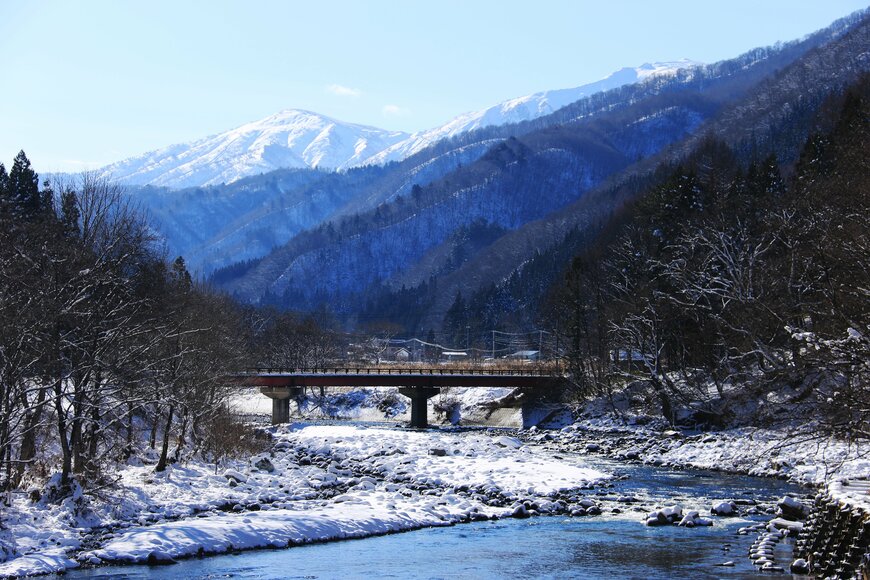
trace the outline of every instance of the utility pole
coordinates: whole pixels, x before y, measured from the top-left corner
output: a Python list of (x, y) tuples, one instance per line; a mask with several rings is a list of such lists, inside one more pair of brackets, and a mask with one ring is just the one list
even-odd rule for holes
[(554, 329), (555, 339), (555, 354), (554, 358), (560, 358), (559, 343), (559, 333), (558, 329)]
[(492, 329), (492, 359), (495, 360), (495, 335), (496, 331)]
[(543, 343), (543, 331), (539, 329), (539, 347), (538, 356), (539, 360), (543, 358), (542, 341)]

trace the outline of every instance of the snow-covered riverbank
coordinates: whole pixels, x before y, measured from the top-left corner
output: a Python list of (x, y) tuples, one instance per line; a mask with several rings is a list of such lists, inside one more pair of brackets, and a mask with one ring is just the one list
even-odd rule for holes
[(19, 555), (0, 565), (0, 576), (58, 572), (84, 563), (165, 561), (176, 557), (366, 536), (487, 518), (586, 511), (588, 507), (575, 492), (607, 481), (609, 474), (532, 449), (513, 438), (482, 433), (416, 432), (400, 429), (347, 426), (274, 427), (271, 451), (215, 474), (209, 466), (195, 463), (175, 467), (158, 476), (149, 465), (123, 467), (116, 485), (91, 496), (78, 495), (59, 506), (40, 503), (16, 494), (12, 507), (4, 511), (5, 537)]
[[(689, 467), (780, 477), (816, 484), (826, 481), (831, 468), (838, 466), (843, 477), (867, 476), (870, 466), (860, 450), (832, 442), (826, 445), (798, 442), (783, 432), (741, 429), (687, 436), (644, 421), (628, 423), (602, 417), (578, 421), (559, 430), (524, 429), (517, 438), (493, 431), (412, 431), (403, 428), (301, 424), (268, 428), (269, 450), (246, 461), (230, 463), (216, 472), (213, 466), (195, 462), (172, 466), (165, 474), (155, 474), (150, 463), (120, 467), (115, 484), (87, 495), (77, 494), (57, 507), (16, 493), (12, 507), (4, 510), (0, 540), (16, 555), (0, 565), (0, 576), (39, 574), (104, 563), (160, 562), (182, 557), (376, 535), (484, 519), (540, 514), (594, 515), (602, 512), (642, 523), (649, 510), (661, 507), (653, 495), (640, 492), (624, 497), (603, 490), (614, 480), (611, 468), (601, 466), (600, 457), (664, 466)], [(738, 512), (748, 515), (773, 514), (775, 506), (743, 502)], [(710, 510), (715, 495), (689, 507)]]
[(669, 429), (663, 422), (649, 421), (645, 417), (639, 422), (608, 417), (580, 420), (557, 431), (535, 430), (527, 431), (526, 439), (540, 444), (549, 449), (597, 455), (667, 467), (706, 469), (760, 476), (782, 478), (809, 485), (822, 485), (836, 478), (870, 478), (870, 446), (853, 444), (831, 438), (811, 437), (796, 429), (737, 428), (691, 434)]

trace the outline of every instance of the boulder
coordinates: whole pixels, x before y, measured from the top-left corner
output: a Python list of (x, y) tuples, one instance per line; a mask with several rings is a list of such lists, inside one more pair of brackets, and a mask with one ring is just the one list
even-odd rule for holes
[(525, 505), (523, 504), (518, 504), (513, 510), (511, 517), (518, 518), (526, 518), (531, 517)]
[(736, 504), (732, 501), (723, 501), (714, 505), (711, 509), (711, 514), (719, 516), (733, 516), (737, 515)]
[(147, 564), (151, 566), (176, 564), (177, 562), (172, 556), (167, 553), (157, 550), (153, 550), (155, 551), (150, 552), (146, 560)]
[(790, 496), (784, 496), (777, 504), (778, 509), (777, 513), (784, 519), (794, 521), (803, 520), (809, 517), (810, 509), (798, 500)]
[(247, 478), (248, 477), (236, 470), (231, 469), (227, 469), (222, 475), (232, 484), (233, 483), (238, 484), (247, 482)]
[(665, 525), (670, 525), (682, 520), (682, 509), (677, 506), (670, 506), (661, 509), (648, 515), (645, 521), (646, 525), (650, 526)]
[(775, 518), (770, 520), (769, 524), (780, 530), (786, 530), (791, 533), (796, 535), (803, 529), (804, 525), (802, 522), (780, 518)]
[(810, 570), (809, 563), (804, 559), (800, 558), (795, 560), (794, 560), (790, 567), (791, 574), (809, 574)]
[(501, 436), (494, 439), (495, 444), (504, 447), (512, 449), (516, 449), (521, 448), (523, 444), (519, 439), (512, 437), (505, 436)]
[(254, 459), (253, 465), (256, 469), (270, 473), (274, 472), (275, 468), (270, 459), (266, 456), (260, 456)]

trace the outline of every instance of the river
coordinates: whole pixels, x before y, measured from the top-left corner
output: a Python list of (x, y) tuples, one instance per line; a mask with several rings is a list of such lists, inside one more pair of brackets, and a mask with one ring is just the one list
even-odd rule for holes
[[(756, 534), (736, 535), (739, 528), (771, 518), (762, 515), (745, 518), (715, 518), (715, 526), (689, 529), (677, 527), (647, 527), (640, 522), (651, 503), (682, 505), (686, 509), (709, 510), (712, 501), (731, 498), (751, 499), (768, 505), (786, 493), (805, 495), (809, 490), (778, 480), (691, 470), (677, 471), (584, 456), (583, 461), (609, 472), (628, 475), (627, 479), (614, 483), (614, 488), (599, 491), (603, 495), (633, 494), (645, 500), (636, 508), (627, 505), (622, 513), (580, 518), (546, 517), (479, 522), (370, 538), (293, 547), (288, 549), (254, 551), (184, 561), (167, 567), (107, 567), (67, 572), (65, 579), (106, 579), (127, 578), (172, 579), (241, 578), (245, 579), (322, 578), (602, 578), (668, 579), (673, 578), (757, 578), (770, 577), (755, 571), (746, 555)], [(791, 561), (791, 546), (786, 540), (778, 545), (775, 552), (777, 563), (787, 569)], [(735, 564), (729, 567), (717, 566), (729, 561)]]

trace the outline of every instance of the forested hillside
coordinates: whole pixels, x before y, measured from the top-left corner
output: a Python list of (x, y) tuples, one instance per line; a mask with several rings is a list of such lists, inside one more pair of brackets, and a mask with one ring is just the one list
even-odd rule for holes
[(806, 140), (794, 165), (781, 166), (773, 154), (744, 166), (732, 149), (714, 138), (704, 141), (657, 185), (645, 192), (610, 225), (595, 244), (580, 252), (556, 294), (550, 319), (570, 337), (570, 358), (576, 390), (584, 396), (604, 394), (632, 379), (659, 403), (662, 415), (671, 421), (731, 422), (735, 417), (757, 425), (800, 418), (821, 423), (826, 430), (850, 439), (870, 437), (865, 415), (870, 354), (870, 220), (870, 75), (865, 75), (844, 94), (830, 97), (820, 109), (816, 132)]
[[(443, 292), (434, 297), (431, 308), (436, 317), (448, 310), (458, 289), (467, 289), (470, 281), (494, 279), (497, 284), (478, 283), (476, 293), (464, 291), (466, 298), (484, 307), (478, 311), (504, 312), (503, 320), (517, 320), (521, 327), (540, 323), (538, 307), (546, 290), (559, 275), (559, 264), (553, 264), (552, 256), (576, 253), (603, 228), (607, 228), (613, 216), (635, 196), (663, 180), (671, 169), (711, 136), (725, 142), (743, 166), (774, 153), (781, 163), (794, 164), (807, 137), (823, 123), (825, 102), (832, 96), (840, 94), (865, 71), (870, 70), (868, 59), (868, 31), (866, 22), (837, 41), (809, 52), (806, 56), (763, 82), (744, 99), (731, 105), (694, 135), (659, 157), (645, 159), (561, 211), (508, 234), (467, 263), (453, 275), (440, 280)], [(518, 255), (526, 256), (519, 269), (512, 257)], [(423, 325), (432, 325), (431, 319)]]
[(367, 166), (340, 172), (312, 169), (286, 169), (240, 180), (231, 184), (177, 190), (155, 187), (130, 187), (129, 194), (148, 211), (156, 228), (165, 239), (172, 253), (185, 256), (192, 270), (204, 275), (234, 263), (262, 257), (300, 232), (340, 216), (361, 213), (401, 196), (409, 195), (414, 184), (434, 180), (464, 164), (474, 162), (496, 139), (487, 137), (478, 141), (464, 142), (453, 147), (434, 148), (405, 161), (385, 166)]
[(0, 491), (7, 492), (56, 470), (58, 475), (46, 488), (50, 501), (61, 500), (73, 492), (74, 480), (105, 483), (104, 467), (150, 448), (159, 472), (183, 453), (197, 453), (216, 461), (246, 445), (243, 427), (232, 417), (227, 403), (234, 389), (224, 378), (249, 364), (263, 364), (278, 358), (309, 364), (320, 364), (335, 344), (313, 319), (240, 309), (231, 299), (194, 282), (181, 257), (167, 263), (145, 220), (119, 188), (92, 174), (39, 187), (39, 179), (23, 151), (16, 156), (9, 172), (0, 162), (0, 432)]
[[(535, 315), (529, 311), (552, 281), (540, 267), (537, 281), (522, 274), (535, 260), (551, 260), (553, 251), (565, 257), (593, 238), (614, 212), (656, 178), (657, 164), (678, 162), (709, 134), (719, 136), (744, 162), (761, 150), (778, 151), (783, 159), (793, 157), (809, 131), (820, 103), (867, 69), (867, 23), (858, 14), (800, 42), (754, 51), (733, 60), (679, 73), (675, 77), (622, 88), (586, 99), (541, 119), (517, 125), (476, 132), (439, 147), (461, 145), (473, 139), (505, 137), (474, 162), (465, 164), (429, 183), (413, 183), (409, 194), (303, 233), (262, 260), (220, 273), (221, 285), (243, 300), (276, 304), (283, 308), (310, 309), (325, 303), (351, 323), (389, 317), (396, 309), (379, 310), (378, 304), (413, 304), (415, 316), (405, 314), (400, 321), (407, 331), (421, 333), (430, 328), (441, 328), (446, 314), (460, 294), (484, 311), (503, 312), (498, 324), (522, 311), (527, 321)], [(462, 247), (462, 231), (476, 223), (504, 234), (474, 245), (474, 253)], [(552, 250), (569, 237), (575, 249)], [(548, 276), (558, 276), (559, 267), (554, 263)]]

